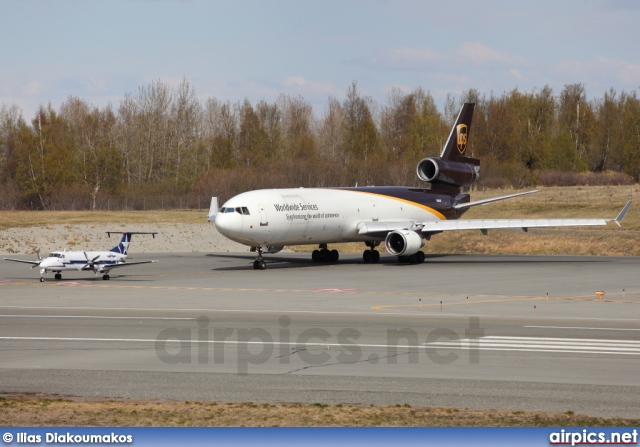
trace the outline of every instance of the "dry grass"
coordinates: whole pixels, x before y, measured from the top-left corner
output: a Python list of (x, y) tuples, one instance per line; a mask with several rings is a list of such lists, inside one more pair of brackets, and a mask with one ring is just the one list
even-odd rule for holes
[(482, 410), (422, 407), (412, 407), (408, 405), (379, 406), (326, 405), (317, 403), (312, 405), (196, 402), (136, 401), (95, 401), (62, 399), (55, 397), (0, 396), (0, 418), (5, 426), (248, 426), (252, 427), (261, 426), (617, 426), (640, 426), (639, 419), (597, 418), (574, 414), (571, 410), (561, 414), (552, 413), (497, 410)]
[(201, 223), (206, 222), (206, 213), (195, 211), (2, 211), (0, 215), (0, 230), (15, 227), (46, 226), (53, 224), (89, 224), (122, 223), (130, 224), (143, 223)]

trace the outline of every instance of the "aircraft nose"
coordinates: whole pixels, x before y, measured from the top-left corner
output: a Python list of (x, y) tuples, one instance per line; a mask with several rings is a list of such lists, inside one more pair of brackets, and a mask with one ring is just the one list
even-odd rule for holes
[(215, 219), (215, 224), (216, 228), (219, 232), (223, 234), (227, 234), (230, 228), (229, 221), (230, 219), (226, 216), (224, 215), (227, 213), (218, 213)]
[(43, 268), (49, 268), (56, 264), (57, 259), (48, 258), (46, 258), (42, 260), (38, 266), (38, 267)]

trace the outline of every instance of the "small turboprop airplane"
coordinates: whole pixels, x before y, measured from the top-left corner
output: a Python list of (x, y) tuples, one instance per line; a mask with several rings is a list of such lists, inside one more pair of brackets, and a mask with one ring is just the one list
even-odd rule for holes
[(312, 251), (312, 261), (337, 262), (339, 257), (338, 250), (328, 250), (328, 243), (364, 242), (369, 248), (363, 252), (364, 263), (377, 263), (380, 256), (376, 248), (382, 241), (389, 253), (398, 257), (400, 262), (423, 263), (425, 256), (421, 249), (431, 236), (445, 231), (464, 230), (481, 230), (485, 235), (489, 229), (516, 228), (553, 227), (605, 225), (612, 220), (619, 225), (631, 206), (630, 200), (616, 218), (558, 219), (459, 219), (470, 207), (537, 192), (536, 190), (471, 202), (469, 194), (463, 193), (463, 188), (473, 185), (479, 178), (480, 160), (465, 156), (475, 103), (464, 103), (440, 156), (424, 158), (417, 164), (417, 176), (424, 182), (430, 184), (430, 188), (402, 187), (397, 186), (278, 189), (259, 190), (242, 193), (228, 200), (218, 212), (216, 197), (212, 198), (208, 221), (214, 220), (218, 231), (231, 240), (250, 246), (258, 254), (253, 264), (254, 269), (265, 269), (266, 265), (262, 256), (263, 252), (276, 253), (287, 245), (318, 244), (319, 249)]
[[(142, 264), (159, 262), (155, 260), (132, 262), (126, 262), (129, 247), (132, 235), (139, 234), (150, 234), (155, 238), (156, 232), (122, 232), (122, 238), (119, 244), (108, 251), (59, 251), (53, 252), (43, 259), (40, 256), (39, 251), (37, 251), (38, 261), (33, 261), (5, 258), (3, 260), (32, 264), (32, 268), (40, 267), (40, 282), (44, 282), (44, 275), (50, 271), (55, 273), (55, 279), (58, 280), (62, 279), (61, 271), (93, 271), (95, 275), (103, 274), (103, 280), (110, 280), (109, 274), (112, 269)], [(119, 232), (107, 232), (110, 238), (112, 233), (121, 233)]]

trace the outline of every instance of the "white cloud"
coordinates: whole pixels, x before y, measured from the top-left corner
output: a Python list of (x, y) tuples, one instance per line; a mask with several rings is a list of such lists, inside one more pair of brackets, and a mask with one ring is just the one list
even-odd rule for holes
[(323, 95), (326, 97), (328, 95), (335, 95), (340, 91), (333, 82), (321, 81), (311, 81), (302, 76), (289, 76), (282, 81), (282, 86), (290, 91), (290, 89), (303, 96), (307, 94), (312, 96)]
[(39, 94), (43, 92), (44, 90), (44, 86), (39, 82), (35, 80), (31, 80), (26, 83), (26, 85), (25, 83), (21, 89), (24, 94), (28, 96), (34, 96)]
[(431, 48), (416, 48), (400, 46), (390, 50), (381, 50), (374, 56), (364, 61), (363, 64), (371, 68), (382, 68), (394, 70), (446, 70), (463, 67), (484, 67), (488, 66), (502, 68), (507, 67), (511, 69), (515, 66), (529, 66), (528, 60), (521, 56), (498, 51), (478, 41), (464, 42), (455, 50), (443, 53)]
[(455, 51), (455, 56), (465, 62), (470, 62), (477, 65), (495, 64), (504, 65), (522, 64), (527, 63), (525, 59), (521, 57), (498, 51), (480, 42), (474, 41), (476, 42), (464, 42), (459, 49)]
[(625, 60), (617, 59), (615, 60), (602, 57), (597, 57), (587, 61), (566, 60), (557, 64), (555, 68), (559, 74), (573, 77), (577, 79), (594, 78), (604, 83), (613, 84), (610, 79), (615, 79), (630, 89), (634, 90), (640, 87), (640, 63), (635, 63)]

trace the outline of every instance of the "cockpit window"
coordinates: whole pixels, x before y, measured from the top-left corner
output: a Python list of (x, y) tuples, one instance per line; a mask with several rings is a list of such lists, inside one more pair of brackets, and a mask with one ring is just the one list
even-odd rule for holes
[(221, 213), (225, 213), (226, 208), (224, 207), (222, 207), (219, 212)]
[[(247, 207), (236, 207), (234, 211), (242, 215), (250, 215), (249, 211)], [(232, 210), (233, 212), (233, 209)]]
[(58, 253), (52, 253), (47, 257), (53, 257), (58, 258), (62, 257), (62, 254)]

